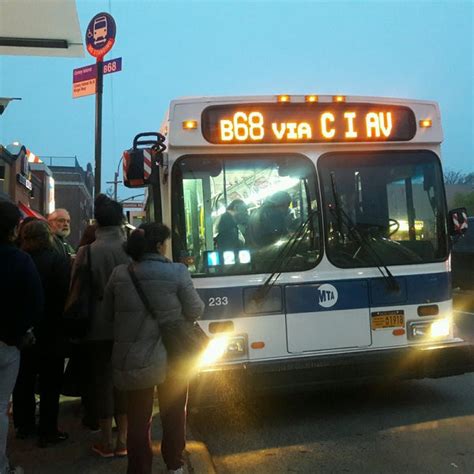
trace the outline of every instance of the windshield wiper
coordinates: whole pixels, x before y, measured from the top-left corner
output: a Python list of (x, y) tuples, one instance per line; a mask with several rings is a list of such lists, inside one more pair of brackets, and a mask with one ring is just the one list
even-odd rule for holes
[[(330, 172), (331, 182), (331, 186), (334, 202), (334, 207), (330, 206), (328, 207), (336, 216), (339, 227), (339, 231), (342, 235), (342, 223), (346, 226), (350, 234), (360, 245), (365, 247), (372, 259), (375, 265), (383, 277), (387, 284), (387, 290), (395, 292), (399, 292), (400, 288), (399, 284), (371, 243), (370, 240), (363, 236), (357, 229), (351, 218), (344, 210), (339, 202), (334, 172)], [(385, 273), (381, 270), (383, 266)]]
[(284, 246), (275, 258), (273, 266), (270, 274), (265, 281), (255, 292), (252, 297), (255, 302), (260, 303), (265, 299), (271, 289), (279, 278), (288, 259), (296, 253), (308, 229), (312, 228), (312, 218), (318, 211), (316, 208), (309, 211), (307, 219), (300, 224), (293, 235), (288, 239)]

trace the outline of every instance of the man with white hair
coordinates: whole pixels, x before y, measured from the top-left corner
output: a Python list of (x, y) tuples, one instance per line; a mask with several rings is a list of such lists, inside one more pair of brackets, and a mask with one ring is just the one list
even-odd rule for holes
[(69, 213), (66, 209), (59, 208), (52, 213), (48, 216), (48, 222), (55, 236), (55, 246), (60, 253), (66, 257), (70, 257), (70, 256), (75, 254), (73, 247), (64, 239), (70, 235), (70, 225), (71, 219)]

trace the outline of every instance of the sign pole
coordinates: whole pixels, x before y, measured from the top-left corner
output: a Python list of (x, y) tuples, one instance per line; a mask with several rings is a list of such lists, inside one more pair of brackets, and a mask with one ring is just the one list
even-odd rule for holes
[(96, 98), (95, 121), (95, 191), (94, 195), (97, 196), (101, 191), (101, 160), (102, 138), (102, 106), (103, 84), (103, 59), (98, 57), (97, 64)]
[[(95, 186), (94, 195), (97, 196), (101, 190), (101, 161), (102, 139), (102, 99), (103, 91), (104, 57), (111, 49), (115, 43), (116, 29), (115, 21), (111, 15), (105, 12), (102, 12), (95, 15), (91, 20), (87, 28), (85, 38), (87, 51), (96, 58), (96, 86), (95, 91), (96, 97), (95, 120)], [(110, 66), (111, 72), (114, 72), (114, 63), (115, 65), (115, 71), (119, 68), (116, 61)], [(78, 86), (76, 96), (80, 96), (82, 91), (82, 86)], [(77, 76), (79, 77), (81, 71), (77, 71)]]

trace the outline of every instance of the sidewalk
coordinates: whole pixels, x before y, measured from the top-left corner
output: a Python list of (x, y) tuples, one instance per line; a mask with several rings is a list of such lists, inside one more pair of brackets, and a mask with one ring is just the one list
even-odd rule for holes
[[(25, 474), (92, 474), (125, 473), (127, 465), (127, 458), (117, 458), (105, 459), (101, 458), (91, 451), (91, 447), (98, 438), (98, 434), (82, 427), (80, 412), (80, 400), (75, 398), (61, 397), (60, 426), (61, 430), (68, 432), (70, 437), (68, 441), (46, 448), (37, 448), (36, 439), (16, 440), (11, 424), (7, 448), (11, 462), (22, 466), (25, 470)], [(192, 474), (211, 474), (215, 473), (214, 467), (206, 446), (202, 443), (191, 439), (192, 435), (188, 431), (188, 440), (185, 453), (186, 465), (185, 472)], [(166, 473), (167, 470), (160, 453), (161, 427), (159, 416), (154, 416), (152, 427), (152, 433), (154, 457), (153, 462), (153, 474)], [(153, 415), (158, 415), (156, 407)]]

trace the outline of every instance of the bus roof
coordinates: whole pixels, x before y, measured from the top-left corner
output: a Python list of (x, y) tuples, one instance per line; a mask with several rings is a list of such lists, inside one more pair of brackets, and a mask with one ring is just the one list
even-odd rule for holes
[(277, 102), (279, 97), (288, 96), (291, 102), (305, 102), (306, 98), (312, 95), (318, 99), (318, 102), (332, 102), (335, 97), (344, 97), (347, 102), (368, 102), (394, 104), (402, 104), (406, 105), (413, 104), (426, 104), (437, 105), (436, 101), (417, 100), (413, 99), (388, 97), (366, 96), (360, 96), (336, 94), (317, 95), (317, 94), (282, 94), (276, 95), (220, 96), (186, 96), (171, 100), (170, 109), (176, 104), (183, 103), (234, 103), (257, 102)]

